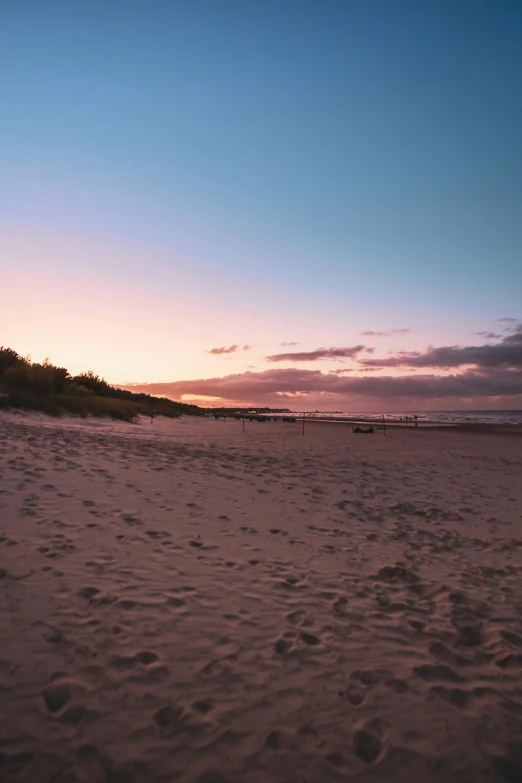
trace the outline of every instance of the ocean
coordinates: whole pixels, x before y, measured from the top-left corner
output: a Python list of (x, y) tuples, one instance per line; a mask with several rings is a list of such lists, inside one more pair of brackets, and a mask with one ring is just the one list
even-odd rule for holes
[(337, 419), (353, 419), (381, 421), (384, 414), (386, 421), (404, 422), (417, 416), (419, 424), (437, 423), (470, 424), (509, 424), (522, 425), (522, 410), (488, 410), (466, 411), (417, 411), (359, 412), (326, 412), (306, 411), (306, 414), (317, 418), (326, 419), (330, 418)]

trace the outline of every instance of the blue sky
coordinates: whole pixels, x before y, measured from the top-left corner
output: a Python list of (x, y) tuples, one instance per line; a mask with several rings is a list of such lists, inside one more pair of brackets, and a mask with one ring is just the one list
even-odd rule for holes
[[(80, 341), (83, 358), (113, 380), (175, 381), (241, 371), (239, 359), (226, 367), (202, 347), (236, 342), (255, 344), (260, 355), (273, 353), (278, 339), (299, 341), (311, 350), (321, 345), (354, 345), (361, 330), (409, 327), (412, 334), (395, 349), (422, 350), (429, 344), (462, 344), (473, 330), (493, 328), (496, 318), (522, 315), (522, 4), (516, 0), (393, 0), (221, 0), (68, 2), (4, 0), (0, 8), (0, 89), (3, 119), (0, 128), (0, 229), (4, 238), (0, 264), (18, 292), (21, 279), (32, 292), (16, 300), (0, 325), (7, 341), (19, 350), (75, 361), (72, 337)], [(50, 300), (91, 304), (103, 329), (88, 342), (81, 321), (60, 343), (58, 323), (36, 329), (30, 316), (43, 289)], [(159, 347), (140, 362), (112, 363), (102, 346), (129, 357), (137, 323)], [(170, 320), (171, 339), (154, 340), (154, 314), (163, 309), (183, 313), (183, 321)], [(114, 297), (134, 303), (122, 319), (129, 327), (112, 329)], [(165, 363), (164, 348), (174, 345), (177, 361)]]

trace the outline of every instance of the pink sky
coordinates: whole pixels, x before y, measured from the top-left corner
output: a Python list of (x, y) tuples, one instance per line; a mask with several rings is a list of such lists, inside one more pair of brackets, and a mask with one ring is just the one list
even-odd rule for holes
[[(457, 330), (451, 322), (413, 310), (407, 314), (356, 306), (347, 311), (334, 302), (328, 312), (314, 308), (313, 297), (293, 298), (286, 306), (263, 280), (255, 290), (214, 283), (212, 278), (192, 280), (186, 265), (179, 277), (179, 290), (163, 290), (161, 281), (132, 273), (133, 268), (143, 269), (145, 249), (120, 246), (119, 253), (127, 262), (127, 280), (113, 262), (118, 251), (112, 243), (100, 243), (64, 234), (59, 241), (42, 233), (36, 238), (18, 238), (8, 247), (14, 264), (4, 277), (9, 295), (0, 314), (1, 342), (39, 362), (47, 356), (73, 373), (91, 369), (116, 385), (202, 404), (251, 404), (298, 409), (346, 410), (522, 408), (522, 336), (519, 322), (513, 317), (481, 321), (460, 319)], [(27, 258), (38, 256), (40, 271), (27, 274)], [(98, 268), (105, 262), (108, 269), (101, 282)], [(89, 258), (97, 262), (89, 269)], [(56, 260), (66, 262), (61, 269)]]
[(80, 15), (74, 3), (31, 3), (2, 3), (1, 52), (9, 75), (3, 93), (0, 195), (0, 343), (39, 361), (46, 357), (75, 373), (90, 369), (114, 383), (190, 399), (341, 409), (520, 407), (522, 384), (516, 326), (522, 319), (522, 237), (520, 215), (520, 15), (517, 3), (483, 3), (479, 14), (463, 13), (460, 3), (435, 3), (436, 13), (419, 3), (361, 3), (355, 16), (348, 0), (338, 0), (326, 14), (322, 3), (204, 1), (205, 14), (193, 3), (115, 3), (88, 3)]

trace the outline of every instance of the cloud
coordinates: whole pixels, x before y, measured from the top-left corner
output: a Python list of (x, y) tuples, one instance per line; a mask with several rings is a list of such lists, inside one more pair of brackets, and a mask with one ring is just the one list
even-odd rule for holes
[(487, 331), (483, 331), (479, 332), (474, 332), (475, 335), (484, 337), (487, 339), (499, 339), (503, 336), (502, 335)]
[(496, 397), (522, 395), (522, 371), (506, 369), (468, 370), (459, 374), (441, 375), (370, 376), (344, 377), (336, 372), (324, 373), (318, 370), (307, 370), (295, 368), (273, 369), (263, 371), (234, 374), (219, 378), (201, 379), (168, 383), (134, 384), (124, 388), (179, 399), (185, 394), (210, 397), (218, 397), (225, 401), (247, 401), (254, 404), (260, 403), (275, 404), (281, 395), (302, 396), (326, 394), (346, 400), (352, 398), (371, 398), (380, 400), (405, 399), (413, 401), (418, 405), (425, 399)]
[(211, 349), (205, 352), (214, 355), (219, 355), (230, 354), (234, 353), (240, 349), (244, 351), (250, 350), (251, 346), (246, 344), (240, 347), (240, 346), (236, 344), (228, 347), (218, 347)]
[(293, 352), (270, 355), (265, 357), (265, 361), (274, 362), (288, 361), (293, 362), (306, 362), (315, 361), (323, 359), (342, 358), (355, 358), (360, 352), (364, 351), (373, 352), (374, 348), (367, 348), (363, 345), (356, 345), (356, 346), (340, 348), (320, 348), (313, 351), (303, 352)]
[(498, 343), (475, 346), (446, 346), (435, 348), (429, 348), (425, 353), (413, 352), (400, 352), (387, 359), (359, 360), (362, 367), (394, 367), (437, 368), (444, 369), (471, 366), (484, 369), (489, 368), (522, 369), (522, 324), (518, 324), (512, 333), (501, 339)]
[(404, 328), (402, 329), (392, 329), (388, 331), (371, 331), (371, 330), (360, 332), (361, 336), (384, 337), (409, 333), (412, 330)]
[[(237, 345), (233, 345), (229, 347), (220, 347), (211, 349), (206, 352), (213, 355), (217, 355), (230, 354), (236, 352), (239, 346)], [(245, 349), (249, 348), (247, 346)]]
[(522, 321), (516, 325), (518, 326), (512, 328), (512, 334), (508, 336), (503, 338), (503, 343), (518, 344), (522, 344)]
[[(215, 398), (230, 404), (264, 404), (278, 407), (283, 399), (297, 403), (298, 399), (311, 407), (326, 406), (368, 410), (394, 407), (409, 408), (446, 406), (454, 408), (476, 406), (505, 407), (522, 405), (522, 323), (518, 323), (509, 334), (497, 343), (477, 346), (453, 346), (431, 347), (425, 352), (402, 352), (388, 358), (360, 360), (353, 375), (354, 369), (341, 367), (329, 372), (295, 367), (251, 371), (214, 378), (204, 378), (164, 383), (118, 385), (129, 390), (180, 399), (187, 395), (192, 399)], [(352, 358), (367, 350), (363, 345), (350, 348), (322, 349), (302, 354), (289, 354), (299, 361), (309, 361), (311, 353), (315, 358)], [(404, 368), (401, 375), (380, 375), (385, 367)], [(453, 370), (449, 375), (440, 371), (448, 367)], [(431, 367), (435, 372), (425, 372)]]
[(505, 317), (497, 319), (497, 321), (502, 322), (515, 323), (519, 320), (516, 318), (508, 317)]
[(291, 342), (282, 342), (281, 341), (280, 346), (285, 347), (295, 346), (299, 344), (298, 342), (293, 342), (289, 341)]

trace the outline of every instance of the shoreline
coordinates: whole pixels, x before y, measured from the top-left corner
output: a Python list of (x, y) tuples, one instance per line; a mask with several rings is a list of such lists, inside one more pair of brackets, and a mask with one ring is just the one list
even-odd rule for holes
[[(417, 427), (414, 423), (390, 421), (385, 420), (386, 429), (401, 430), (407, 431), (412, 430), (434, 431), (439, 430), (459, 432), (471, 432), (490, 433), (522, 436), (522, 424), (470, 423), (436, 422), (419, 422)], [(378, 420), (365, 418), (344, 419), (333, 419), (305, 418), (305, 428), (309, 423), (324, 424), (346, 424), (351, 426), (356, 425), (372, 425), (377, 430), (383, 430), (383, 422)], [(297, 422), (302, 422), (302, 418), (297, 418)]]
[[(416, 427), (414, 422), (409, 423), (392, 420), (385, 420), (386, 431), (397, 431), (450, 432), (460, 434), (483, 434), (513, 436), (522, 436), (522, 424), (442, 422), (430, 421), (419, 422)], [(27, 420), (33, 419), (38, 422), (52, 422), (86, 424), (118, 424), (120, 420), (105, 416), (90, 416), (86, 417), (65, 413), (55, 417), (43, 412), (25, 409), (0, 409), (0, 422), (3, 417), (20, 417)], [(310, 416), (305, 418), (305, 432), (310, 424), (328, 426), (344, 425), (351, 427), (358, 425), (373, 426), (375, 433), (383, 433), (383, 421), (362, 417), (352, 418), (335, 418), (331, 417), (323, 419)], [(275, 425), (279, 428), (302, 429), (303, 417), (295, 414), (295, 422), (291, 423), (279, 421), (266, 421), (262, 423), (245, 419), (247, 429), (259, 426), (269, 429)], [(169, 421), (204, 421), (217, 423), (213, 417), (184, 414), (178, 418), (172, 419), (159, 414), (154, 417), (154, 422)], [(124, 422), (124, 426), (129, 427), (145, 425), (149, 423), (149, 416), (139, 415), (136, 421)], [(235, 423), (242, 427), (242, 419), (237, 420), (232, 416), (227, 416), (225, 420), (227, 424)]]

